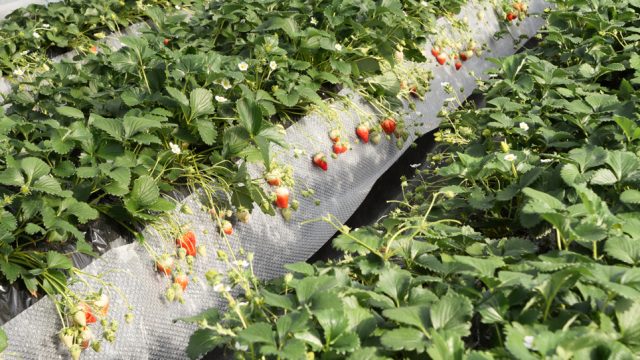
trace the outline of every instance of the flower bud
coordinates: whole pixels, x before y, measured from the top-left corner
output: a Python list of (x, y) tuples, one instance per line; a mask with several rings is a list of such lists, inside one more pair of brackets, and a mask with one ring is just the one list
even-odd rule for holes
[(502, 141), (500, 144), (501, 149), (504, 153), (508, 153), (510, 151), (510, 147), (506, 141)]

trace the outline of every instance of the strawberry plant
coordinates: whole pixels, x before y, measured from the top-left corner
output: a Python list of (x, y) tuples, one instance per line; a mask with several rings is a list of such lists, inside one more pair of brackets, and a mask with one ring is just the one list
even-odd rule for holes
[(164, 0), (147, 2), (106, 0), (88, 2), (77, 0), (66, 0), (46, 5), (34, 4), (15, 10), (0, 22), (0, 37), (4, 39), (0, 49), (0, 75), (11, 75), (20, 77), (32, 71), (37, 71), (48, 68), (49, 57), (59, 55), (71, 50), (75, 50), (85, 53), (99, 41), (111, 33), (120, 32), (132, 24), (146, 20), (145, 9), (154, 5), (169, 8), (182, 5), (197, 6), (195, 3), (178, 1), (176, 5)]
[[(92, 43), (91, 50), (18, 79), (0, 114), (0, 195), (3, 199), (0, 241), (5, 256), (0, 265), (1, 272), (11, 283), (20, 279), (33, 287), (36, 283), (30, 270), (38, 267), (36, 248), (74, 242), (79, 252), (93, 254), (83, 235), (90, 222), (103, 215), (129, 229), (157, 220), (175, 208), (175, 202), (165, 195), (178, 188), (203, 189), (209, 198), (205, 207), (215, 209), (211, 194), (220, 191), (230, 195), (230, 207), (247, 212), (256, 204), (272, 215), (278, 207), (289, 217), (289, 191), (292, 187), (291, 175), (267, 178), (279, 190), (270, 196), (246, 170), (246, 162), (262, 163), (271, 174), (272, 144), (283, 146), (284, 127), (311, 107), (326, 109), (326, 97), (337, 97), (336, 90), (348, 85), (375, 103), (380, 110), (389, 115), (400, 103), (399, 77), (406, 74), (393, 70), (399, 58), (422, 60), (421, 46), (438, 13), (457, 12), (464, 1), (427, 4), (392, 2), (379, 6), (371, 0), (364, 7), (358, 2), (307, 4), (273, 1), (257, 3), (240, 1), (231, 3), (193, 4), (195, 11), (189, 18), (181, 9), (138, 4), (119, 20), (95, 19), (92, 10), (82, 12), (87, 18), (63, 18), (81, 28), (118, 30), (121, 22), (148, 17), (154, 26), (144, 27), (138, 36), (121, 36), (122, 49), (113, 50), (102, 44)], [(90, 4), (70, 2), (48, 8), (30, 7), (35, 15), (24, 20), (30, 25), (51, 22), (59, 14), (76, 14)], [(165, 274), (169, 260), (160, 255), (153, 258)], [(66, 41), (49, 38), (63, 48), (77, 40), (68, 34)], [(428, 81), (415, 79), (412, 86), (424, 90)], [(93, 4), (97, 7), (122, 6), (106, 2)], [(291, 201), (292, 211), (299, 202)], [(342, 143), (337, 152), (347, 149)]]

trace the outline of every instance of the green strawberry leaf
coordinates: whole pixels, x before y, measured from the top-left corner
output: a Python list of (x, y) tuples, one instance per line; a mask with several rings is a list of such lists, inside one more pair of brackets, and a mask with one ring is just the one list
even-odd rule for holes
[(187, 347), (186, 352), (190, 359), (194, 360), (222, 345), (226, 342), (223, 337), (217, 335), (216, 331), (209, 329), (197, 329), (191, 336)]
[(60, 269), (67, 270), (72, 268), (73, 264), (69, 257), (54, 251), (47, 251), (46, 256), (47, 268), (52, 269)]
[(250, 325), (245, 329), (238, 333), (238, 338), (250, 343), (255, 343), (272, 345), (276, 345), (274, 334), (272, 327), (270, 324), (262, 322), (258, 322)]
[(85, 120), (83, 119), (85, 118), (83, 112), (79, 109), (67, 106), (61, 106), (56, 108), (56, 112), (61, 115), (72, 118), (81, 119)]
[(190, 92), (189, 100), (190, 114), (190, 119), (195, 119), (200, 117), (204, 115), (208, 115), (214, 113), (215, 109), (213, 103), (213, 95), (210, 90), (202, 88), (197, 88)]
[(380, 339), (381, 344), (388, 349), (396, 351), (404, 350), (409, 351), (415, 351), (418, 353), (423, 353), (429, 344), (429, 341), (421, 331), (413, 328), (400, 327), (395, 329), (384, 332)]

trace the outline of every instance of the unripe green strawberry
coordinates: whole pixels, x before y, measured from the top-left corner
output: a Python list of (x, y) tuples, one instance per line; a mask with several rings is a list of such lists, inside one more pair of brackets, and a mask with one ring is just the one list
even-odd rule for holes
[(290, 208), (283, 208), (281, 211), (283, 217), (287, 222), (290, 221), (292, 214), (292, 212)]
[(74, 360), (79, 360), (81, 355), (82, 350), (79, 345), (75, 344), (73, 345), (72, 345), (69, 351), (70, 351), (71, 358)]
[(375, 132), (371, 137), (370, 141), (375, 145), (378, 145), (381, 141), (382, 137), (380, 133), (379, 132)]
[(175, 291), (173, 287), (170, 287), (166, 290), (165, 295), (166, 299), (170, 302), (173, 302), (175, 299)]

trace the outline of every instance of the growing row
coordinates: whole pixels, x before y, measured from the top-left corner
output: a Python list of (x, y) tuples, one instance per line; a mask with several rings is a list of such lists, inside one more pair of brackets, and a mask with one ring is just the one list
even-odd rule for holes
[[(42, 292), (54, 295), (64, 329), (60, 336), (75, 356), (90, 343), (96, 344), (77, 314), (99, 314), (104, 307), (99, 304), (118, 294), (114, 283), (85, 294), (70, 290), (68, 285), (98, 279), (73, 267), (67, 256), (53, 250), (73, 242), (78, 252), (94, 254), (83, 233), (92, 220), (104, 215), (132, 231), (136, 226), (163, 218), (177, 206), (168, 194), (184, 187), (207, 194), (205, 205), (221, 232), (231, 236), (229, 213), (246, 220), (255, 203), (267, 214), (283, 208), (283, 217), (297, 206), (288, 198), (293, 189), (293, 176), (285, 169), (273, 167), (271, 145), (283, 145), (284, 127), (306, 113), (310, 107), (325, 109), (341, 87), (348, 86), (375, 104), (380, 111), (380, 119), (366, 120), (357, 129), (337, 131), (342, 139), (333, 146), (334, 153), (343, 153), (349, 146), (343, 142), (355, 130), (362, 141), (378, 139), (384, 133), (406, 139), (406, 128), (394, 112), (405, 98), (420, 96), (428, 89), (430, 73), (396, 64), (404, 59), (425, 61), (424, 46), (427, 36), (439, 30), (435, 25), (436, 15), (457, 12), (466, 1), (427, 2), (352, 2), (320, 1), (316, 3), (230, 1), (205, 5), (190, 17), (182, 9), (137, 6), (153, 22), (138, 35), (121, 37), (122, 48), (114, 51), (105, 44), (84, 39), (90, 51), (79, 53), (73, 61), (49, 62), (46, 67), (24, 65), (31, 70), (16, 74), (15, 83), (0, 113), (0, 194), (4, 200), (0, 215), (0, 274), (11, 283), (20, 280), (35, 297)], [(167, 291), (169, 300), (180, 300), (197, 252), (195, 240), (181, 224), (172, 224), (166, 235), (175, 246), (172, 252), (154, 255), (158, 270), (172, 277), (174, 284)], [(449, 54), (454, 66), (481, 51), (481, 46), (471, 41), (464, 20), (452, 23), (462, 37), (458, 43), (439, 36), (440, 52)], [(252, 179), (246, 170), (246, 162), (261, 162), (266, 169), (265, 178)], [(112, 342), (117, 322), (103, 319), (103, 338)], [(221, 191), (230, 195), (231, 204), (219, 203), (213, 195)], [(315, 156), (316, 165), (326, 168), (326, 156)], [(76, 8), (60, 5), (55, 11), (69, 12)], [(515, 9), (505, 0), (504, 9)]]
[[(640, 131), (638, 127), (640, 72), (638, 25), (640, 8), (634, 1), (606, 2), (562, 1), (549, 13), (541, 41), (523, 53), (499, 61), (493, 78), (480, 88), (488, 106), (478, 109), (472, 104), (457, 112), (442, 112), (443, 124), (435, 136), (440, 145), (412, 185), (404, 181), (407, 196), (390, 215), (369, 228), (351, 230), (329, 217), (324, 219), (342, 233), (333, 244), (346, 254), (339, 260), (313, 264), (299, 263), (286, 266), (293, 273), (259, 285), (251, 272), (238, 267), (228, 279), (212, 272), (207, 280), (228, 300), (229, 310), (223, 313), (213, 309), (187, 320), (200, 326), (190, 339), (189, 355), (193, 358), (218, 346), (235, 353), (236, 358), (332, 358), (535, 359), (636, 358), (640, 352), (637, 334), (640, 329), (640, 274), (636, 266), (640, 260)], [(234, 287), (243, 291), (237, 298), (231, 294)]]

